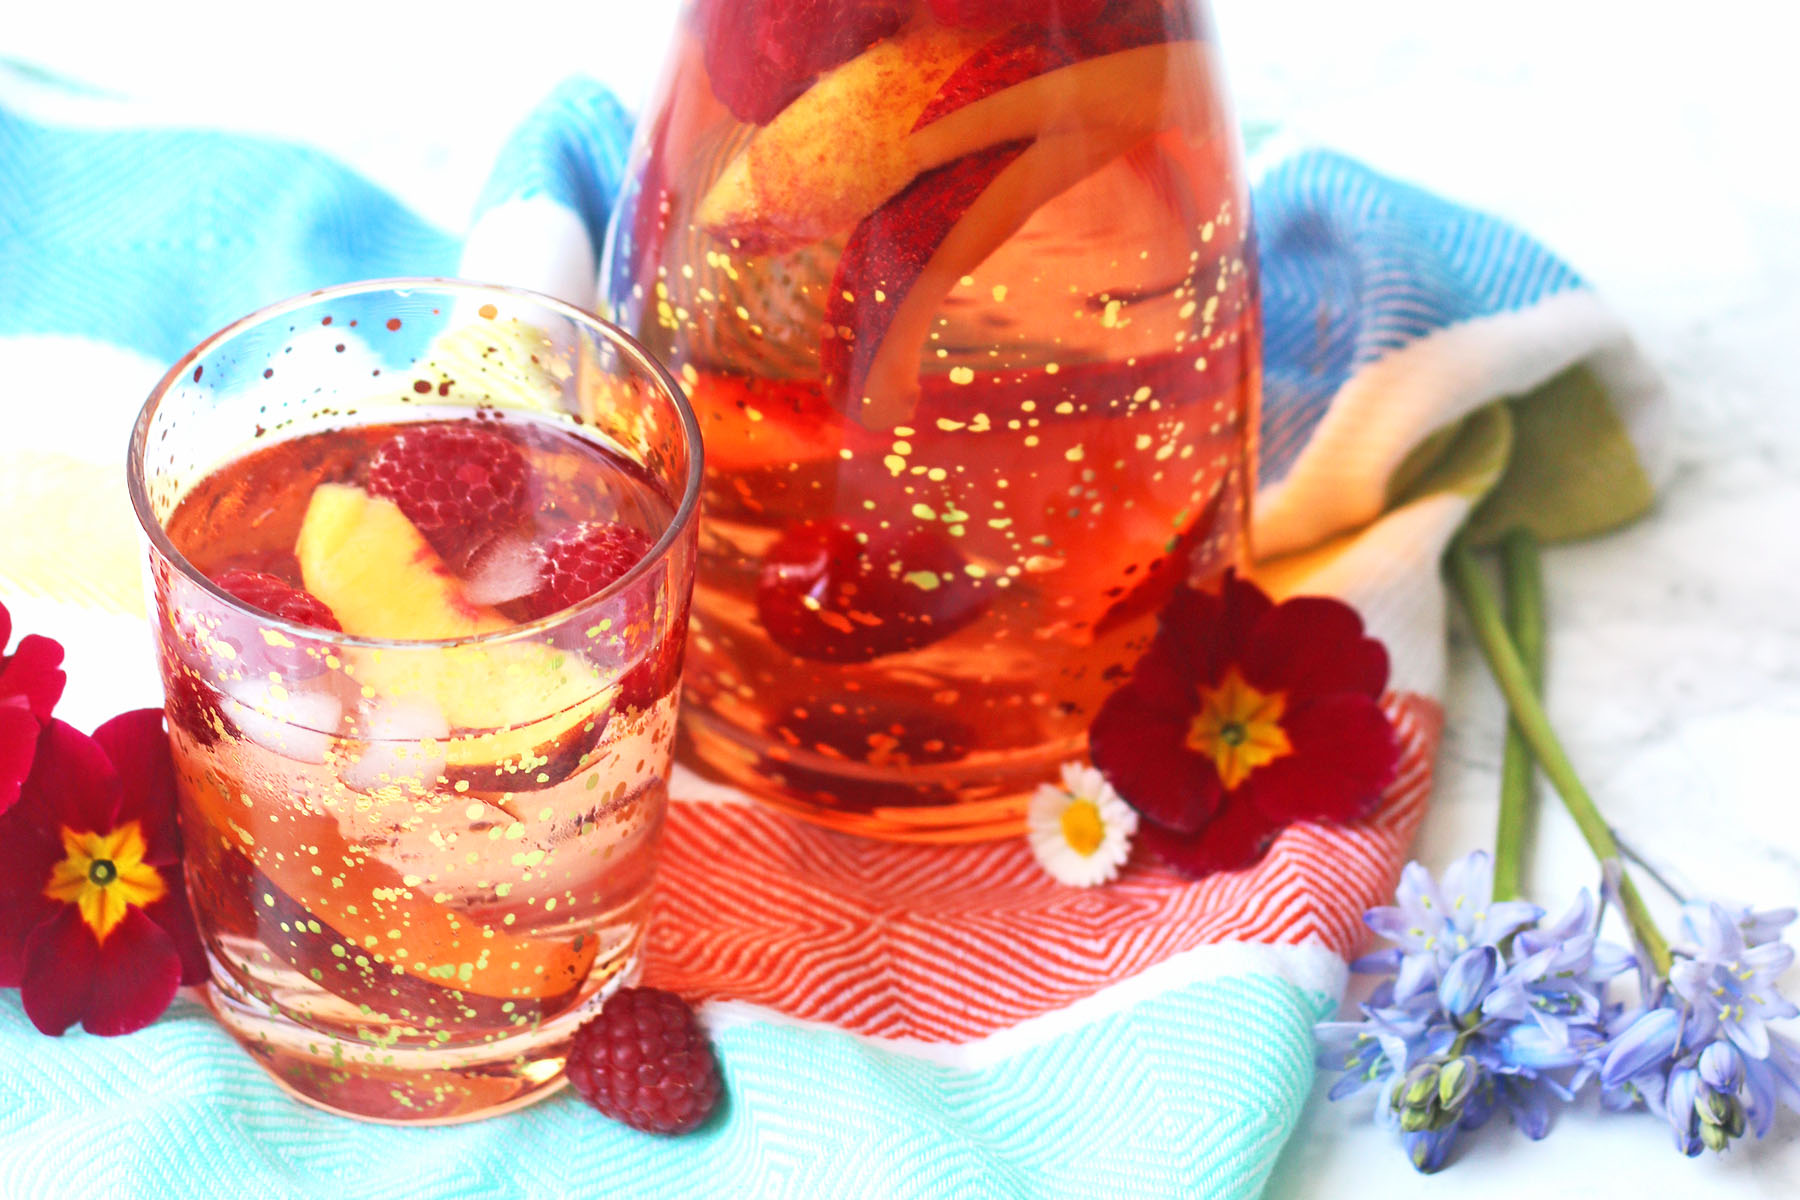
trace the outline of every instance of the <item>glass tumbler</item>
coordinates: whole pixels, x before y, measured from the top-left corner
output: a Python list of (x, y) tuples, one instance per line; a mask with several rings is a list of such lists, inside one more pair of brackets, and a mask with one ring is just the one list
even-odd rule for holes
[[(637, 966), (666, 802), (680, 667), (692, 583), (701, 463), (696, 423), (678, 387), (637, 344), (589, 314), (542, 296), (448, 280), (361, 282), (296, 298), (249, 316), (205, 340), (170, 371), (145, 404), (130, 442), (129, 490), (148, 543), (149, 589), (177, 773), (189, 895), (212, 966), (211, 1002), (220, 1020), (284, 1087), (305, 1101), (358, 1118), (409, 1123), (465, 1120), (529, 1103), (558, 1087), (571, 1034)], [(373, 439), (424, 421), (505, 430), (531, 463), (528, 502), (636, 519), (648, 548), (622, 576), (572, 607), (515, 621), (471, 600), (479, 588), (394, 527), (412, 528), (355, 487)], [(218, 562), (268, 567), (279, 560), (344, 581), (340, 617), (378, 611), (433, 638), (352, 636), (252, 607), (215, 582)]]
[(705, 510), (683, 719), (696, 765), (775, 804), (849, 832), (920, 841), (1017, 834), (1030, 792), (1086, 750), (1087, 724), (1148, 643), (1159, 608), (1180, 581), (1204, 584), (1243, 562), (1260, 362), (1257, 286), (1246, 184), (1206, 7), (1195, 0), (1052, 0), (985, 5), (958, 0), (891, 0), (798, 6), (769, 0), (697, 0), (682, 17), (659, 99), (643, 121), (602, 264), (602, 308), (671, 368), (692, 401), (706, 441)]

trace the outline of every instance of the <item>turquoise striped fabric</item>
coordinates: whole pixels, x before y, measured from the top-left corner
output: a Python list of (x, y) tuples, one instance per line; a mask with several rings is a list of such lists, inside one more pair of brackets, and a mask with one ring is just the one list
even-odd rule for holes
[(758, 1022), (727, 1027), (716, 1038), (730, 1099), (720, 1117), (684, 1139), (657, 1138), (599, 1119), (567, 1093), (503, 1119), (431, 1130), (378, 1127), (336, 1118), (290, 1101), (196, 1004), (182, 999), (157, 1025), (125, 1039), (41, 1038), (28, 1026), (14, 993), (0, 994), (0, 1043), (8, 1055), (0, 1097), (0, 1196), (32, 1200), (78, 1196), (384, 1200), (402, 1197), (742, 1196), (943, 1198), (958, 1197), (1256, 1197), (1313, 1078), (1310, 1027), (1336, 1003), (1267, 976), (1192, 983), (976, 1071), (940, 1066), (845, 1034)]

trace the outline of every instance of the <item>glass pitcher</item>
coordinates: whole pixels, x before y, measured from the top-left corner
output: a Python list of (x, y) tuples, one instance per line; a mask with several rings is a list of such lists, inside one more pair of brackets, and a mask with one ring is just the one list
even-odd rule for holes
[(699, 0), (684, 12), (658, 101), (643, 122), (602, 262), (602, 308), (668, 365), (696, 409), (705, 444), (704, 512), (684, 697), (688, 761), (704, 773), (839, 830), (892, 838), (956, 841), (1018, 833), (1030, 794), (1066, 760), (1085, 757), (1088, 722), (1147, 646), (1161, 605), (1180, 581), (1202, 584), (1244, 560), (1260, 355), (1256, 275), (1246, 185), (1208, 17), (1200, 0)]

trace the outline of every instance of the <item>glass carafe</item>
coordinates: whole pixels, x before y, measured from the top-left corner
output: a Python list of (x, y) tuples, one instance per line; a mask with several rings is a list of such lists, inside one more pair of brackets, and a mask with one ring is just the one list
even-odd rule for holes
[(702, 0), (684, 12), (658, 101), (645, 117), (601, 268), (602, 307), (663, 360), (690, 395), (705, 441), (704, 510), (684, 701), (689, 763), (774, 803), (850, 832), (927, 841), (1017, 833), (1031, 791), (1085, 751), (1088, 722), (1148, 644), (1161, 604), (1180, 581), (1202, 584), (1243, 561), (1259, 374), (1257, 287), (1245, 180), (1205, 6), (1187, 0)]

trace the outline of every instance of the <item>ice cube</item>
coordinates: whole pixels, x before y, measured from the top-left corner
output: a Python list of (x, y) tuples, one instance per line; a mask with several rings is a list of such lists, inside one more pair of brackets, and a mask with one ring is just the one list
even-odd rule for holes
[(486, 606), (502, 604), (530, 594), (538, 589), (542, 567), (542, 554), (532, 542), (515, 535), (507, 535), (496, 539), (476, 555), (464, 582), (465, 595), (474, 604)]
[(291, 690), (275, 682), (259, 678), (230, 681), (220, 706), (226, 718), (253, 742), (289, 759), (322, 764), (342, 715), (342, 702), (331, 692), (315, 690)]
[(430, 790), (446, 770), (446, 744), (451, 728), (443, 712), (429, 699), (412, 697), (403, 699), (384, 699), (365, 706), (359, 725), (364, 739), (351, 743), (340, 773), (345, 784), (359, 791), (370, 792), (399, 783), (423, 790)]

